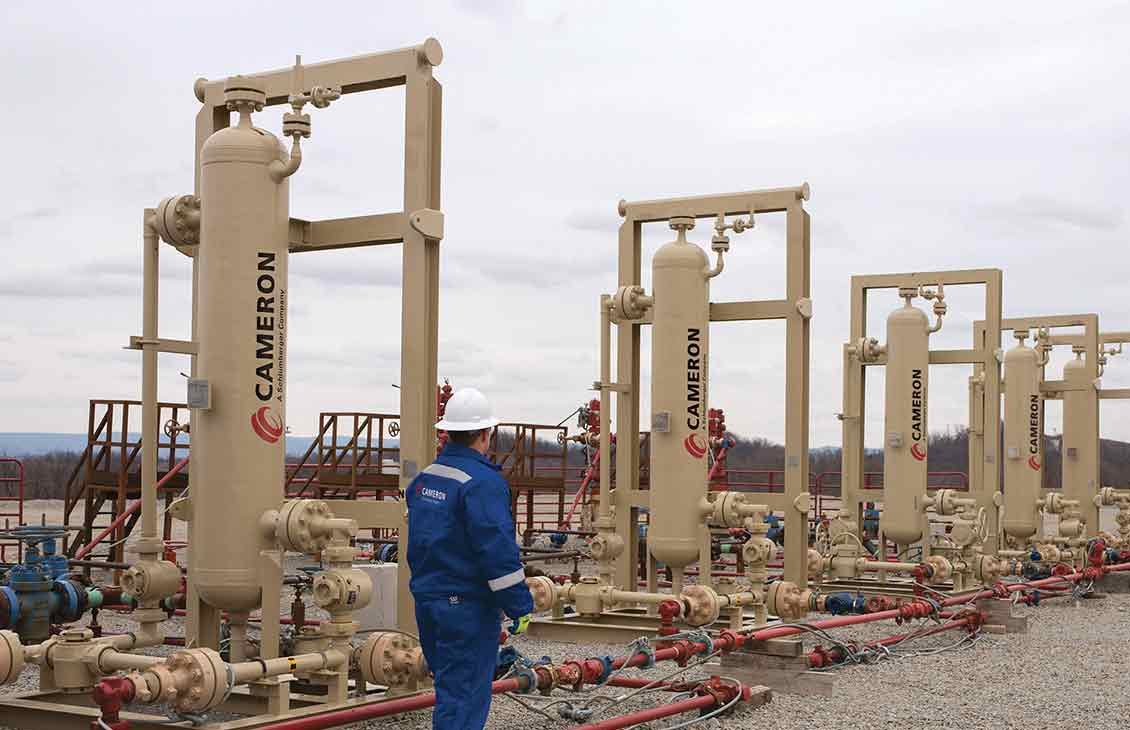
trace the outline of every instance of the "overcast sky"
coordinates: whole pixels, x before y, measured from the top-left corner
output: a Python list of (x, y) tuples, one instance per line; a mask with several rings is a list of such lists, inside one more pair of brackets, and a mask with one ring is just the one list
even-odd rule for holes
[[(647, 3), (352, 3), (229, 2), (157, 3), (7, 2), (0, 5), (4, 172), (0, 179), (0, 431), (83, 431), (89, 397), (139, 398), (140, 354), (121, 348), (141, 327), (140, 210), (192, 188), (194, 80), (285, 67), (299, 51), (310, 63), (440, 39), (446, 58), (434, 74), (444, 85), (443, 212), (440, 375), (485, 390), (504, 419), (557, 422), (584, 400), (597, 373), (597, 296), (615, 288), (616, 201), (812, 184), (812, 444), (840, 444), (841, 346), (847, 337), (850, 274), (990, 267), (1004, 269), (1005, 316), (1097, 311), (1105, 329), (1130, 329), (1127, 305), (1130, 81), (1130, 7), (1125, 3)], [(296, 434), (311, 433), (320, 410), (397, 411), (399, 369), (399, 247), (292, 256), (288, 424)], [(402, 189), (403, 92), (388, 90), (349, 97), (312, 115), (314, 132), (292, 186), (292, 216), (315, 219), (400, 209)], [(712, 335), (712, 398), (736, 433), (783, 439), (783, 324), (716, 325)], [(779, 298), (783, 293), (783, 222), (764, 215), (753, 232), (734, 237), (726, 272), (713, 284), (714, 301)], [(165, 247), (162, 261), (161, 336), (188, 338), (189, 260)], [(931, 430), (966, 424), (967, 367), (932, 368)], [(949, 315), (934, 347), (968, 347), (971, 320), (981, 316), (982, 291), (952, 289)], [(162, 355), (161, 398), (183, 400), (185, 358)], [(1130, 404), (1107, 402), (1103, 435), (1130, 440)], [(868, 428), (872, 444), (880, 443), (881, 380), (874, 377)], [(1104, 386), (1130, 387), (1129, 355), (1111, 362)], [(872, 332), (899, 301), (893, 292), (873, 298)], [(256, 115), (258, 125), (280, 131), (281, 106)], [(646, 234), (649, 254), (671, 234), (657, 226)], [(691, 237), (705, 245), (710, 233), (701, 224)], [(1047, 429), (1060, 427), (1053, 407)]]

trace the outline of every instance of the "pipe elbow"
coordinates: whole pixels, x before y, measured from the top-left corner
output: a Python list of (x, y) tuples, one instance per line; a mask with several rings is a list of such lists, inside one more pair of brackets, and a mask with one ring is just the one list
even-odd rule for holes
[(299, 169), (302, 159), (302, 155), (300, 145), (300, 137), (296, 135), (292, 137), (292, 146), (290, 155), (287, 161), (275, 160), (271, 162), (269, 169), (272, 180), (276, 183), (280, 183), (291, 176)]
[(724, 269), (724, 259), (722, 251), (718, 250), (717, 253), (717, 258), (714, 266), (705, 270), (705, 278), (710, 279), (716, 277), (722, 273)]

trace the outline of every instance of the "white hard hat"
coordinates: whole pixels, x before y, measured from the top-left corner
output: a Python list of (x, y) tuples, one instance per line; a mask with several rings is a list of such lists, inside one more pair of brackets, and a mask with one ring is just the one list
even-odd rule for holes
[(447, 402), (443, 419), (436, 424), (436, 429), (447, 431), (474, 431), (495, 426), (500, 422), (494, 415), (492, 408), (484, 395), (478, 390), (474, 388), (463, 388), (456, 391)]

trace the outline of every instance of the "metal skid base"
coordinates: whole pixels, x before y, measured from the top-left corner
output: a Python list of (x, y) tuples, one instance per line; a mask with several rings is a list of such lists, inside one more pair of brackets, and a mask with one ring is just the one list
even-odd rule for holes
[[(289, 694), (289, 709), (273, 714), (268, 710), (268, 697), (251, 694), (246, 688), (240, 687), (233, 692), (229, 699), (213, 711), (227, 718), (196, 727), (206, 730), (252, 730), (287, 720), (310, 718), (342, 709), (359, 708), (416, 694), (428, 688), (390, 693), (375, 687), (366, 697), (347, 700), (342, 703), (328, 704), (315, 695)], [(0, 698), (0, 727), (28, 730), (88, 730), (101, 714), (88, 692), (73, 694), (53, 692), (29, 692)], [(166, 730), (170, 727), (193, 727), (190, 722), (174, 723), (169, 716), (124, 710), (119, 715), (130, 723), (131, 730)]]
[[(604, 612), (598, 616), (584, 616), (577, 614), (569, 614), (559, 617), (534, 619), (528, 630), (529, 634), (540, 639), (569, 643), (626, 643), (645, 635), (654, 638), (661, 623), (658, 616), (648, 614), (647, 610), (642, 608), (624, 608)], [(724, 611), (718, 621), (704, 629), (717, 630), (732, 628), (730, 616)], [(741, 630), (765, 627), (757, 625), (752, 614), (743, 615)], [(768, 625), (779, 623), (776, 619), (772, 619)]]
[(723, 656), (718, 660), (707, 665), (710, 671), (738, 679), (748, 685), (763, 685), (776, 692), (806, 696), (831, 696), (835, 686), (835, 673), (810, 671), (804, 649), (804, 641), (798, 638), (785, 638), (758, 642)]

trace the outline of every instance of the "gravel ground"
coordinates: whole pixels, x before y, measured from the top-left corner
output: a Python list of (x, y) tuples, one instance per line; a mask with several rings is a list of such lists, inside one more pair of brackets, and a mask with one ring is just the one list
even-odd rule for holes
[[(1019, 608), (1029, 614), (1029, 634), (981, 635), (973, 645), (955, 650), (833, 670), (836, 678), (833, 696), (820, 698), (775, 693), (771, 703), (761, 708), (739, 708), (730, 715), (697, 723), (702, 728), (758, 728), (762, 730), (905, 727), (915, 723), (943, 721), (968, 727), (1060, 728), (1066, 723), (1080, 723), (1085, 727), (1113, 724), (1130, 717), (1130, 693), (1123, 690), (1130, 665), (1124, 638), (1130, 631), (1130, 594), (1111, 594), (1096, 600), (1055, 599), (1033, 609)], [(580, 645), (544, 641), (523, 635), (511, 640), (528, 658), (552, 657), (555, 662), (598, 655), (622, 655), (625, 645)], [(487, 728), (509, 730), (519, 724), (528, 727), (572, 727), (575, 723), (541, 716), (508, 697), (495, 697)], [(432, 725), (430, 710), (348, 726), (356, 730), (381, 728), (424, 730)], [(907, 630), (888, 622), (835, 630), (836, 639), (860, 643)], [(627, 700), (595, 720), (669, 701), (667, 693), (655, 693)], [(956, 630), (915, 642), (913, 650), (947, 649), (962, 636)], [(38, 669), (29, 667), (14, 685), (0, 687), (0, 696), (36, 689)], [(119, 614), (104, 611), (99, 620), (107, 632), (130, 630), (132, 623)], [(628, 670), (625, 675), (658, 678), (677, 669), (667, 662), (647, 672)], [(166, 635), (183, 636), (183, 621), (178, 618), (161, 624)], [(705, 678), (712, 672), (698, 667), (679, 678)], [(286, 588), (280, 598), (283, 614), (288, 614), (292, 593)], [(690, 717), (686, 716), (642, 727), (661, 728)], [(598, 693), (617, 698), (630, 690), (605, 689)], [(550, 700), (534, 695), (519, 698), (534, 704), (544, 704)], [(172, 647), (155, 647), (144, 652), (159, 655), (176, 650)], [(575, 694), (557, 691), (553, 698), (579, 699)], [(294, 572), (303, 560), (288, 560), (288, 572)], [(322, 613), (310, 605), (307, 617), (318, 618)], [(551, 572), (566, 570), (568, 566), (552, 565)]]
[[(970, 648), (835, 670), (836, 684), (831, 698), (775, 694), (769, 706), (753, 709), (740, 708), (730, 716), (698, 723), (702, 728), (748, 728), (794, 730), (801, 728), (889, 728), (942, 721), (963, 727), (1060, 728), (1069, 723), (1084, 727), (1116, 724), (1130, 716), (1130, 694), (1125, 691), (1124, 677), (1130, 669), (1124, 638), (1130, 630), (1130, 595), (1112, 593), (1104, 599), (1077, 601), (1062, 598), (1025, 611), (1030, 615), (1029, 634), (984, 635)], [(625, 646), (571, 645), (518, 636), (516, 646), (529, 657), (552, 656), (555, 661), (601, 654), (622, 654)], [(502, 696), (494, 701), (487, 728), (571, 726), (569, 722), (549, 720)], [(430, 727), (430, 711), (354, 725), (350, 728), (420, 730)], [(888, 623), (836, 631), (837, 638), (862, 642), (901, 630)], [(915, 643), (915, 650), (948, 647), (959, 638), (959, 632), (950, 632)], [(651, 706), (668, 698), (661, 692), (621, 703), (619, 713)], [(0, 689), (0, 695), (35, 688), (35, 669), (25, 671), (18, 683)], [(631, 669), (630, 675), (658, 677), (675, 669), (669, 662), (645, 673)], [(126, 627), (126, 622), (107, 613), (101, 621), (108, 631)], [(163, 625), (168, 634), (179, 634), (183, 628), (178, 618)], [(706, 670), (688, 671), (687, 677), (708, 677)], [(541, 704), (548, 701), (535, 694), (525, 699)], [(601, 694), (620, 695), (628, 690), (602, 690)], [(148, 652), (158, 654), (172, 650), (161, 646)], [(577, 698), (574, 694), (557, 692), (554, 697)], [(658, 728), (675, 721), (670, 720), (650, 726)]]
[[(831, 698), (775, 694), (770, 704), (756, 709), (740, 708), (730, 716), (698, 723), (701, 728), (757, 728), (765, 730), (896, 728), (914, 724), (944, 722), (965, 727), (1060, 728), (1070, 723), (1085, 727), (1116, 725), (1130, 716), (1130, 693), (1125, 692), (1124, 678), (1130, 666), (1123, 639), (1130, 628), (1130, 595), (1110, 595), (1104, 599), (1081, 601), (1060, 598), (1028, 611), (1030, 618), (1028, 634), (982, 635), (972, 647), (835, 670), (836, 684)], [(521, 637), (517, 644), (528, 657), (548, 654), (557, 659), (608, 653), (623, 653), (623, 647), (603, 647), (557, 644)], [(505, 698), (495, 698), (487, 727), (496, 730), (516, 725), (551, 726), (550, 722)], [(901, 631), (888, 622), (835, 631), (837, 638), (863, 642)], [(429, 727), (430, 714), (423, 712), (406, 715), (393, 722), (358, 724), (354, 728), (397, 728), (417, 730)], [(951, 646), (961, 635), (949, 632), (914, 643), (917, 651)], [(623, 711), (648, 707), (667, 699), (661, 694), (623, 704)], [(670, 664), (639, 674), (654, 677), (672, 670)], [(675, 721), (669, 720), (642, 727), (662, 727)], [(708, 677), (708, 672), (696, 671), (686, 676)]]

